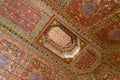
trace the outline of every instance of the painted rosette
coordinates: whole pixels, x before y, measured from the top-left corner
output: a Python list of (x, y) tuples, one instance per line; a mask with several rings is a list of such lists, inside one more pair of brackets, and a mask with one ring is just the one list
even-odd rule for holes
[(82, 6), (82, 8), (81, 9), (83, 13), (87, 15), (91, 15), (95, 13), (97, 9), (97, 7), (96, 3), (90, 1), (86, 3)]
[(30, 80), (40, 80), (40, 74), (36, 72), (37, 73), (32, 73), (30, 77)]
[(10, 63), (11, 59), (9, 55), (7, 54), (1, 54), (0, 57), (0, 67), (5, 67)]

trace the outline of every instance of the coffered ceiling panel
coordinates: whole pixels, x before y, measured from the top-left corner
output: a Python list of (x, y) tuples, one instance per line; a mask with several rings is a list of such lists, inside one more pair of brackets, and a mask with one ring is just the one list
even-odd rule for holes
[(120, 69), (119, 65), (120, 59), (119, 60), (120, 50), (120, 0), (0, 0), (0, 80), (120, 80)]

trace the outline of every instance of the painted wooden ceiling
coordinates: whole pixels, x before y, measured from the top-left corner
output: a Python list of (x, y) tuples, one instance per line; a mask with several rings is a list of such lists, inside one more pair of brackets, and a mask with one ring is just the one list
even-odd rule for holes
[(120, 80), (120, 0), (0, 0), (0, 80)]

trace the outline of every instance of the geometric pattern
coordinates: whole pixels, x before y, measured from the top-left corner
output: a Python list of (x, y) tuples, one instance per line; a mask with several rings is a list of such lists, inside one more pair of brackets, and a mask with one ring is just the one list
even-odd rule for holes
[[(32, 58), (30, 62), (27, 67), (26, 67), (24, 71), (22, 71), (20, 75), (22, 76), (20, 78), (23, 80), (39, 80), (43, 79), (42, 80), (48, 79), (51, 80), (49, 79), (53, 80), (52, 79), (50, 75), (52, 74), (51, 71), (52, 73), (51, 69), (48, 68), (50, 67), (48, 67), (44, 64), (38, 60), (34, 58)], [(43, 70), (46, 68), (48, 70)], [(44, 77), (41, 76), (45, 75), (44, 76)], [(36, 63), (37, 63), (37, 64), (36, 65)], [(31, 73), (30, 74), (30, 72), (31, 72)], [(44, 74), (41, 74), (42, 73)], [(28, 76), (29, 76), (29, 77), (28, 78)]]
[(120, 61), (120, 52), (116, 52), (118, 51), (114, 52), (116, 51), (112, 52), (107, 53), (109, 54), (104, 54), (104, 63), (112, 67), (112, 68), (118, 70), (116, 71), (120, 71), (120, 63), (119, 65)]
[(119, 80), (120, 78), (120, 74), (118, 73), (114, 74), (116, 73), (108, 66), (104, 64), (101, 64), (94, 72), (94, 74), (96, 77), (95, 76), (96, 80)]
[[(3, 74), (5, 75), (3, 76), (10, 77), (10, 75), (12, 75), (15, 71), (16, 69), (22, 61), (23, 57), (24, 59), (25, 54), (26, 53), (22, 50), (16, 45), (10, 41), (8, 41), (3, 37), (4, 38), (0, 38), (0, 73)], [(3, 80), (7, 80), (6, 77), (5, 79), (1, 79)]]
[(86, 54), (83, 56), (82, 57), (78, 62), (76, 65), (76, 67), (78, 67), (80, 69), (90, 68), (91, 64), (93, 65), (93, 64), (96, 60), (97, 56), (96, 58), (96, 55), (95, 51), (91, 50), (87, 50)]
[(33, 29), (34, 29), (36, 25), (39, 21), (41, 17), (41, 16), (44, 14), (40, 11), (34, 6), (30, 4), (25, 0), (21, 1), (22, 0), (4, 0), (4, 1), (0, 9), (0, 14), (4, 16), (6, 18), (12, 22), (16, 24), (21, 28), (28, 33), (31, 33)]
[[(60, 68), (56, 67), (53, 63), (49, 62), (51, 64), (47, 64), (48, 62), (47, 60), (47, 63), (45, 58), (40, 58), (40, 54), (38, 54), (29, 47), (24, 44), (22, 44), (15, 39), (11, 36), (9, 36), (5, 33), (1, 31), (0, 32), (0, 79), (3, 80), (41, 80), (39, 79), (46, 80), (55, 80), (53, 79), (58, 80), (63, 79), (70, 80), (68, 79), (72, 80), (73, 76), (69, 76), (68, 74), (63, 75), (61, 74), (64, 74), (64, 71), (60, 70)], [(14, 43), (13, 41), (14, 39)], [(23, 45), (25, 46), (22, 46)], [(39, 58), (41, 59), (38, 59)]]
[(104, 18), (109, 16), (111, 14), (118, 10), (120, 6), (118, 6), (120, 5), (114, 2), (116, 1), (112, 0), (100, 0), (94, 1), (96, 0), (72, 0), (68, 3), (70, 4), (67, 4), (65, 10), (66, 10), (66, 14), (67, 13), (73, 18), (78, 21), (78, 22), (82, 27), (84, 30), (84, 27), (90, 27), (90, 26), (95, 24), (99, 21), (103, 20)]
[(77, 38), (77, 35), (69, 29), (67, 25), (65, 25), (62, 21), (57, 18), (58, 17), (53, 16), (46, 26), (44, 28), (37, 37), (36, 41), (35, 42), (39, 45), (44, 46), (42, 47), (46, 48), (62, 59), (66, 62), (69, 63), (77, 56), (75, 55), (79, 55), (80, 52), (86, 44), (85, 40), (84, 40), (81, 38)]
[[(120, 30), (119, 26), (120, 18), (118, 10), (120, 9), (120, 1), (118, 0), (60, 0), (21, 0), (23, 1), (17, 0), (0, 0), (0, 58), (0, 80), (58, 80), (120, 80), (120, 60), (119, 56), (120, 48)], [(19, 13), (15, 13), (18, 11)], [(29, 26), (27, 25), (32, 24)]]
[[(112, 22), (107, 24), (103, 27), (95, 31), (94, 32), (92, 37), (94, 37), (93, 40), (95, 37), (95, 41), (96, 40), (101, 44), (102, 44), (103, 47), (109, 47), (107, 46), (111, 47), (114, 46), (118, 46), (119, 48), (120, 42), (120, 26), (119, 28), (120, 24), (119, 21), (120, 23), (120, 18), (117, 19)], [(109, 46), (110, 44), (111, 46)], [(99, 34), (100, 33), (102, 34)]]
[(71, 0), (48, 0), (58, 7), (62, 9), (64, 9), (65, 5)]

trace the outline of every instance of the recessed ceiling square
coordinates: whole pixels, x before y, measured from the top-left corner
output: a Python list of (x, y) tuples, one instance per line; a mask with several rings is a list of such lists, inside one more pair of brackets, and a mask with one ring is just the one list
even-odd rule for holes
[(86, 41), (80, 37), (74, 32), (72, 31), (74, 30), (70, 30), (72, 29), (68, 27), (70, 26), (68, 26), (55, 16), (53, 16), (48, 23), (40, 33), (37, 37), (35, 41), (37, 44), (47, 49), (57, 56), (59, 57), (66, 62), (69, 63), (78, 55), (79, 55), (80, 52), (86, 44)]

